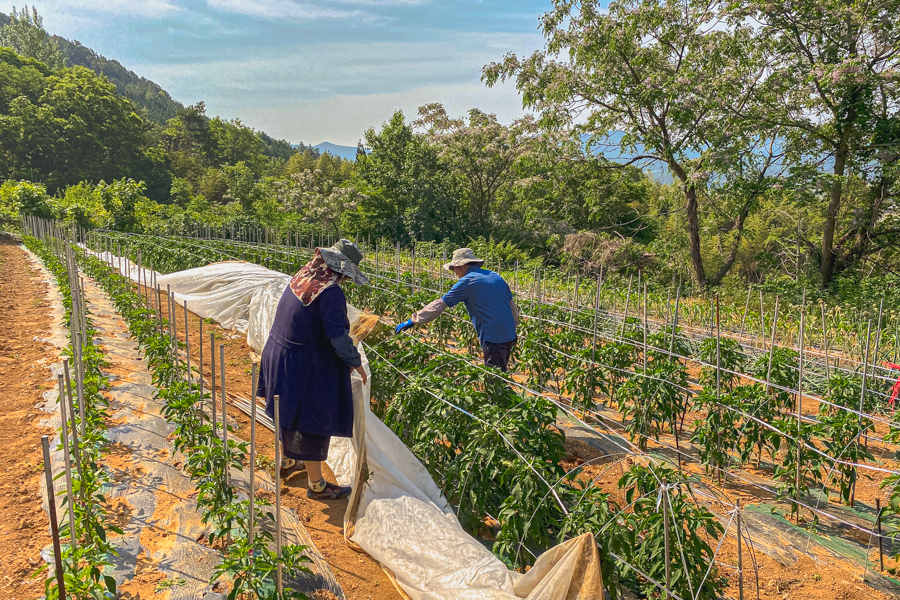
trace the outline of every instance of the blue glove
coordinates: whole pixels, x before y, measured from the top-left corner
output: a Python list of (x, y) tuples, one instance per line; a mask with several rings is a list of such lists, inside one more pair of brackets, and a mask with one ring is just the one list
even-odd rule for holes
[(395, 329), (395, 335), (400, 333), (405, 330), (411, 328), (415, 325), (411, 319), (410, 319), (398, 325)]

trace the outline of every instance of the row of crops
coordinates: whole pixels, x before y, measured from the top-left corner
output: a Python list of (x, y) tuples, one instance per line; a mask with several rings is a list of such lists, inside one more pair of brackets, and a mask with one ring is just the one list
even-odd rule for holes
[[(174, 333), (175, 314), (163, 315), (148, 298), (135, 291), (130, 281), (107, 264), (65, 241), (68, 233), (45, 222), (34, 222), (28, 229), (42, 238), (26, 237), (24, 243), (38, 254), (56, 275), (67, 306), (67, 314), (71, 314), (72, 301), (65, 275), (68, 268), (74, 275), (76, 266), (106, 292), (142, 349), (159, 399), (164, 403), (163, 415), (174, 428), (173, 451), (183, 456), (184, 468), (196, 484), (196, 506), (207, 529), (206, 542), (220, 550), (223, 559), (212, 575), (211, 583), (221, 579), (231, 587), (229, 598), (255, 599), (304, 598), (303, 594), (281, 586), (281, 581), (307, 571), (304, 546), (286, 545), (276, 549), (272, 533), (274, 516), (269, 500), (254, 493), (251, 499), (226, 476), (229, 469), (242, 470), (248, 463), (248, 443), (223, 434), (205, 408), (211, 403), (212, 395), (196, 385), (198, 374), (188, 370), (184, 355), (185, 346)], [(103, 483), (109, 480), (109, 473), (99, 462), (109, 444), (104, 428), (109, 403), (100, 392), (107, 382), (101, 375), (102, 354), (94, 344), (95, 332), (88, 317), (84, 347), (86, 416), (80, 439), (77, 435), (78, 413), (72, 412), (73, 467), (66, 502), (71, 514), (60, 534), (71, 539), (61, 550), (63, 580), (48, 576), (45, 587), (47, 597), (106, 598), (116, 595), (115, 579), (104, 571), (116, 555), (114, 534), (121, 535), (123, 531), (111, 524), (102, 490)], [(61, 263), (55, 253), (68, 258), (68, 265)], [(69, 461), (67, 455), (66, 468), (68, 479)], [(69, 533), (74, 522), (74, 537)]]
[[(109, 482), (109, 473), (97, 467), (107, 448), (105, 433), (108, 402), (100, 392), (107, 382), (101, 371), (105, 356), (95, 340), (97, 334), (74, 268), (74, 256), (66, 245), (54, 239), (43, 242), (35, 237), (25, 237), (23, 241), (26, 247), (40, 258), (55, 280), (65, 308), (65, 324), (69, 331), (70, 343), (64, 350), (64, 372), (59, 375), (59, 408), (61, 423), (58, 433), (63, 462), (58, 475), (66, 483), (59, 491), (63, 513), (59, 517), (61, 528), (51, 523), (54, 534), (54, 564), (44, 579), (45, 595), (49, 600), (69, 596), (79, 598), (103, 598), (116, 592), (116, 581), (104, 571), (115, 551), (109, 534), (122, 534), (109, 517), (103, 486)], [(53, 494), (55, 487), (48, 476), (48, 492), (51, 521), (57, 518)], [(45, 470), (50, 471), (49, 452), (45, 441)]]
[[(494, 537), (496, 553), (514, 566), (523, 567), (552, 542), (590, 530), (601, 540), (606, 585), (613, 592), (616, 580), (650, 595), (658, 594), (668, 571), (670, 589), (683, 598), (713, 597), (723, 584), (714, 560), (724, 528), (706, 507), (692, 499), (691, 486), (720, 486), (734, 480), (777, 492), (797, 521), (831, 517), (808, 492), (824, 488), (830, 502), (852, 504), (860, 475), (879, 478), (889, 499), (886, 518), (900, 510), (894, 471), (872, 465), (874, 447), (897, 443), (900, 432), (889, 407), (890, 376), (874, 368), (875, 358), (895, 351), (880, 318), (867, 337), (868, 360), (854, 360), (850, 345), (827, 352), (801, 343), (780, 345), (792, 326), (761, 310), (772, 332), (768, 340), (738, 331), (725, 335), (723, 310), (712, 307), (713, 331), (691, 327), (677, 292), (654, 311), (645, 286), (595, 292), (590, 303), (572, 288), (569, 299), (544, 294), (539, 272), (531, 280), (518, 273), (510, 277), (524, 313), (514, 357), (517, 376), (513, 379), (480, 366), (476, 336), (463, 311), (456, 310), (411, 335), (385, 339), (367, 348), (373, 367), (373, 408), (428, 468), (470, 532)], [(165, 239), (95, 231), (85, 239), (91, 248), (112, 250), (166, 273), (222, 260), (249, 260), (292, 274), (309, 259), (309, 250), (220, 240)], [(380, 315), (404, 319), (453, 283), (441, 275), (432, 257), (404, 263), (381, 255), (366, 266), (373, 284), (349, 289), (351, 303)], [(557, 422), (561, 415), (589, 426), (614, 441), (620, 433), (631, 441), (620, 443), (623, 457), (640, 459), (618, 481), (624, 505), (580, 475), (580, 467), (566, 473), (560, 466), (566, 452)], [(771, 468), (771, 488), (743, 479), (740, 468), (764, 463)], [(670, 449), (678, 460), (663, 466), (644, 455), (649, 447)], [(681, 465), (699, 461), (708, 477), (690, 477)], [(667, 537), (671, 552), (658, 552)]]

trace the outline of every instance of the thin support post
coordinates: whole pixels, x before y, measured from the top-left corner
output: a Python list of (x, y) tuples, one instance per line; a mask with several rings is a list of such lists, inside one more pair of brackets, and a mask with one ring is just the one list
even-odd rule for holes
[(772, 341), (770, 348), (766, 379), (766, 392), (771, 391), (770, 382), (773, 363), (775, 344), (776, 329), (778, 320), (779, 312), (780, 296), (776, 296), (776, 300), (772, 325), (771, 339)]
[[(77, 548), (77, 539), (75, 526), (73, 489), (71, 473), (71, 464), (68, 434), (68, 421), (64, 391), (64, 378), (62, 374), (58, 374), (59, 397), (59, 401), (61, 421), (61, 436), (63, 444), (67, 501), (70, 544), (72, 548)], [(48, 491), (52, 491), (51, 487)]]
[(217, 421), (216, 414), (217, 410), (216, 401), (216, 371), (215, 348), (215, 332), (210, 332), (210, 351), (211, 373), (211, 385), (210, 389), (211, 393), (211, 413), (213, 436), (217, 435)]
[(221, 381), (220, 388), (220, 393), (222, 405), (222, 420), (223, 442), (223, 448), (225, 452), (226, 459), (225, 472), (225, 480), (226, 486), (230, 485), (230, 478), (229, 465), (230, 459), (228, 441), (227, 416), (226, 376), (225, 361), (225, 354), (224, 356), (225, 347), (223, 343), (219, 345), (220, 372)]
[(602, 284), (602, 270), (599, 278), (598, 276), (593, 319), (593, 329), (592, 352), (592, 361), (596, 361), (596, 349), (598, 333), (598, 322), (600, 306), (600, 295)]
[[(801, 307), (799, 339), (799, 362), (797, 391), (797, 444), (796, 471), (795, 500), (799, 508), (800, 496), (802, 453), (802, 410), (803, 388), (804, 345), (806, 292), (804, 289)], [(799, 523), (799, 509), (798, 507), (797, 519)]]
[(876, 497), (876, 524), (878, 540), (879, 554), (879, 560), (880, 570), (884, 571), (883, 543), (881, 521), (881, 499)]
[(742, 339), (746, 321), (749, 307), (749, 303), (751, 295), (752, 289), (752, 283), (749, 287), (742, 318), (741, 323), (738, 339), (739, 343)]
[(50, 459), (49, 440), (48, 436), (44, 435), (41, 438), (44, 467), (44, 471), (48, 502), (48, 508), (51, 532), (54, 553), (55, 573), (58, 589), (59, 600), (66, 600), (66, 593), (58, 521), (56, 511), (56, 497), (54, 489), (51, 463)]
[(736, 512), (735, 516), (736, 520), (737, 536), (737, 568), (739, 595), (738, 600), (744, 600), (743, 564), (742, 557), (742, 520), (740, 502), (740, 498), (737, 498), (736, 503)]
[(280, 513), (281, 507), (281, 480), (279, 474), (281, 463), (281, 446), (280, 441), (281, 437), (280, 418), (280, 396), (275, 394), (274, 401), (275, 452), (275, 521), (276, 537), (275, 542), (278, 561), (277, 566), (276, 591), (278, 599), (282, 597), (282, 566), (281, 562), (282, 554), (281, 543), (282, 537)]
[(678, 287), (676, 289), (676, 295), (675, 304), (672, 322), (672, 336), (669, 349), (670, 353), (674, 354), (674, 347), (678, 323), (680, 303), (680, 297), (681, 281), (679, 277)]
[[(867, 381), (869, 356), (871, 336), (871, 321), (869, 319), (867, 329), (865, 347), (865, 359), (862, 377), (860, 400), (858, 415), (858, 428), (860, 432), (856, 439), (857, 451), (859, 444), (859, 438), (862, 434), (861, 430), (862, 416), (865, 406), (865, 397), (867, 389)], [(852, 482), (850, 501), (851, 508), (855, 505), (856, 473), (856, 469), (854, 466), (854, 478)]]
[(189, 329), (187, 300), (185, 299), (183, 303), (184, 323), (186, 357), (185, 361), (186, 365), (186, 379), (188, 386), (188, 393), (192, 393), (192, 371), (190, 355), (189, 335)]
[(575, 279), (575, 283), (573, 295), (572, 304), (570, 315), (570, 328), (573, 324), (576, 311), (577, 313), (578, 306), (579, 284), (580, 280), (579, 275), (576, 274)]
[(621, 328), (620, 337), (624, 337), (629, 306), (630, 300), (631, 291), (632, 287), (633, 275), (630, 275), (629, 279), (629, 283), (627, 291), (625, 305), (622, 320), (622, 324)]
[(648, 331), (647, 304), (648, 298), (647, 287), (647, 283), (645, 280), (643, 283), (643, 348), (643, 371), (645, 378), (647, 373), (648, 359), (647, 353), (648, 343), (647, 345)]
[(198, 316), (199, 338), (199, 364), (198, 381), (200, 405), (202, 406), (204, 389), (203, 388), (204, 375), (203, 366), (203, 341), (204, 336), (203, 331), (203, 318)]
[[(65, 386), (65, 399), (68, 405), (68, 411), (71, 416), (75, 414), (73, 397), (69, 369), (68, 358), (63, 359), (63, 370)], [(76, 470), (81, 480), (82, 475), (82, 470), (79, 446), (78, 429), (73, 421), (72, 427), (73, 439), (73, 446)]]
[(84, 439), (86, 431), (84, 379), (84, 371), (82, 345), (82, 334), (77, 332), (75, 346), (74, 350), (75, 364), (76, 392), (78, 401), (79, 416), (81, 420), (80, 426), (82, 437)]
[[(763, 352), (766, 352), (766, 338), (767, 330), (765, 320), (765, 312), (763, 298), (763, 292), (760, 288), (759, 292), (760, 306), (761, 337), (760, 338), (762, 342)], [(779, 298), (776, 295), (776, 304)]]
[(248, 538), (249, 543), (252, 547), (254, 536), (255, 500), (255, 491), (256, 431), (257, 396), (256, 392), (258, 377), (258, 363), (253, 362), (251, 368), (251, 385), (250, 444), (249, 477), (249, 491)]
[(720, 305), (718, 291), (715, 295), (715, 315), (716, 337), (716, 392), (717, 398), (721, 398), (721, 343), (720, 320)]
[(820, 304), (822, 324), (822, 332), (825, 362), (826, 385), (830, 386), (830, 368), (829, 351), (827, 329), (825, 309), (825, 305), (823, 300), (820, 300)]
[(666, 600), (671, 600), (671, 572), (670, 551), (669, 528), (669, 502), (667, 482), (663, 481), (662, 484), (663, 503), (664, 537), (665, 582)]

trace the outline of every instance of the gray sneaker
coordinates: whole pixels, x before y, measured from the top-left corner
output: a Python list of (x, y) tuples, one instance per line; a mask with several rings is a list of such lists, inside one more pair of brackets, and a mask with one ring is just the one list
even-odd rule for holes
[(352, 491), (352, 487), (348, 486), (339, 486), (330, 482), (327, 482), (325, 488), (321, 491), (317, 492), (310, 488), (307, 490), (307, 498), (319, 500), (321, 499), (332, 500), (340, 499), (349, 495)]

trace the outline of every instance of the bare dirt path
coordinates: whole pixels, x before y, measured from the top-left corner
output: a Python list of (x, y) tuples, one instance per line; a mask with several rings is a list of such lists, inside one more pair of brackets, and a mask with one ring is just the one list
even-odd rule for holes
[[(294, 509), (321, 553), (325, 557), (344, 593), (349, 600), (399, 600), (401, 597), (376, 561), (366, 554), (353, 551), (343, 539), (343, 516), (347, 507), (347, 500), (327, 501), (310, 500), (306, 496), (308, 480), (304, 471), (291, 476), (282, 488), (282, 499), (284, 506)], [(251, 348), (247, 343), (245, 334), (224, 329), (217, 324), (203, 322), (203, 375), (207, 389), (212, 375), (210, 367), (210, 333), (214, 333), (217, 388), (217, 399), (220, 376), (219, 344), (225, 344), (226, 393), (249, 398), (251, 391)], [(267, 457), (270, 474), (274, 458), (274, 434), (261, 425), (257, 430), (257, 454)], [(191, 358), (195, 368), (199, 368), (200, 318), (189, 311), (188, 323)], [(238, 424), (236, 435), (245, 440), (249, 439), (250, 419), (237, 408), (229, 405), (228, 416)], [(184, 341), (184, 308), (176, 304), (178, 338)], [(162, 299), (164, 315), (168, 310), (164, 292)], [(325, 465), (325, 476), (333, 482), (333, 476)]]
[(49, 427), (41, 426), (42, 412), (35, 406), (42, 401), (42, 393), (53, 388), (55, 383), (48, 368), (58, 357), (58, 348), (41, 339), (49, 337), (51, 322), (48, 284), (42, 280), (42, 274), (31, 265), (26, 254), (16, 241), (0, 238), (0, 395), (3, 405), (0, 415), (0, 440), (3, 450), (0, 454), (0, 600), (11, 599), (21, 600), (41, 597), (43, 592), (42, 577), (31, 579), (31, 575), (42, 562), (39, 554), (41, 549), (50, 543), (49, 524), (41, 508), (39, 478), (42, 474), (41, 435), (53, 433)]

